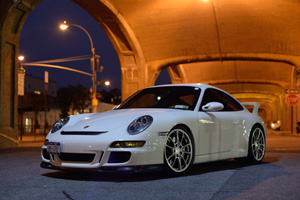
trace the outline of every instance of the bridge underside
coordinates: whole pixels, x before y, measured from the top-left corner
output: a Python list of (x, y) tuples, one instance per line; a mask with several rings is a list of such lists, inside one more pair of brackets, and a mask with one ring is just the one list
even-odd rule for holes
[[(296, 121), (300, 121), (299, 106), (289, 107), (285, 102), (285, 90), (299, 88), (300, 44), (300, 2), (293, 0), (244, 0), (210, 0), (206, 1), (198, 0), (134, 0), (72, 0), (91, 14), (107, 34), (115, 48), (120, 60), (122, 76), (122, 97), (125, 98), (137, 90), (154, 84), (156, 79), (162, 70), (167, 69), (169, 73), (172, 83), (205, 82), (223, 88), (242, 101), (256, 101), (261, 103), (261, 116), (267, 121), (282, 120), (282, 130), (291, 130)], [(1, 50), (0, 77), (0, 133), (14, 139), (17, 139), (17, 88), (17, 61), (19, 36), (24, 22), (29, 14), (41, 0), (23, 0), (19, 1), (1, 0), (0, 5), (0, 46)], [(14, 144), (13, 140), (7, 139), (5, 143)]]

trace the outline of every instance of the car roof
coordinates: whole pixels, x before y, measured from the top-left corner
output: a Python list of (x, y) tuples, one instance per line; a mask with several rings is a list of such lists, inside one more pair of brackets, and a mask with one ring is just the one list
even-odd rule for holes
[(163, 87), (176, 87), (180, 86), (193, 87), (197, 87), (202, 89), (211, 88), (219, 89), (220, 91), (220, 89), (211, 85), (209, 85), (206, 83), (187, 83), (183, 84), (170, 84), (158, 85), (150, 87), (148, 88)]

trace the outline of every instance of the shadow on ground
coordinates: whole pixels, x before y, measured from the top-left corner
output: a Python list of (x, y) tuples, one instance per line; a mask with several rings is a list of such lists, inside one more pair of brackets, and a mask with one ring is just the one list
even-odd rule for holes
[[(135, 173), (126, 173), (104, 172), (93, 172), (71, 171), (53, 171), (53, 172), (42, 174), (42, 175), (50, 178), (72, 180), (86, 181), (111, 182), (142, 182), (155, 180), (177, 178), (164, 171), (147, 172)], [(206, 163), (198, 164), (194, 165), (189, 172), (181, 177), (199, 175), (214, 172), (228, 170), (233, 170), (245, 168), (253, 166), (253, 165), (248, 164), (241, 162), (236, 161), (233, 159), (228, 160)], [(264, 165), (278, 161), (278, 158), (270, 157), (271, 158), (266, 157), (263, 162), (258, 165)]]

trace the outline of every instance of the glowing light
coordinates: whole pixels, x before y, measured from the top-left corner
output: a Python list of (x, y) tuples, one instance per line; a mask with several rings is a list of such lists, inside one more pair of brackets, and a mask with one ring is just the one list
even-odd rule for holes
[(146, 141), (121, 141), (119, 142), (114, 142), (109, 146), (112, 148), (129, 148), (140, 147), (144, 146), (145, 142)]
[(34, 94), (41, 95), (41, 91), (35, 90), (34, 89)]
[(65, 20), (64, 23), (60, 25), (60, 29), (65, 30), (69, 27), (66, 22)]
[(23, 61), (25, 57), (21, 55), (18, 57), (19, 61)]
[(104, 85), (105, 84), (107, 86), (111, 85), (110, 84), (110, 81), (105, 81)]

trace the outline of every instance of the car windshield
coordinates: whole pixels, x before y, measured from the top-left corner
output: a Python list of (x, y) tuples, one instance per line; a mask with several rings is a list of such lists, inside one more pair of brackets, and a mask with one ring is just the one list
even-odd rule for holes
[(201, 89), (196, 87), (180, 86), (170, 86), (168, 87), (163, 87), (147, 88), (140, 91), (136, 93), (121, 104), (117, 109), (136, 108), (164, 108), (173, 109), (194, 110), (201, 90)]

